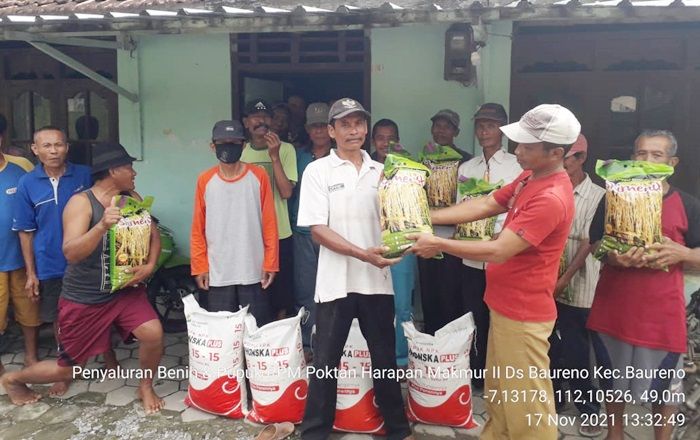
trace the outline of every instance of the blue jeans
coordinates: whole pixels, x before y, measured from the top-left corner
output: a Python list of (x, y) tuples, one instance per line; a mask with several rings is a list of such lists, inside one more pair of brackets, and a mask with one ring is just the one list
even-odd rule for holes
[(402, 323), (411, 320), (412, 312), (412, 300), (417, 266), (416, 255), (409, 254), (404, 256), (398, 264), (391, 266), (391, 272), (394, 291), (394, 299), (396, 324), (395, 326), (396, 348), (396, 361), (398, 366), (407, 366), (408, 362), (408, 349), (407, 340), (403, 331)]
[(315, 323), (315, 315), (316, 305), (314, 301), (317, 269), (319, 250), (319, 246), (313, 242), (310, 234), (304, 234), (295, 232), (292, 237), (293, 241), (294, 259), (294, 273), (293, 278), (295, 311), (298, 312), (302, 306), (307, 310), (305, 319), (302, 319), (302, 339), (305, 350), (310, 348), (312, 330)]

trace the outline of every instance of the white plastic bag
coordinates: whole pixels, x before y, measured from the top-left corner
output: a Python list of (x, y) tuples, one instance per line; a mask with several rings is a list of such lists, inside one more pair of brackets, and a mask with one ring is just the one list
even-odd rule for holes
[(244, 347), (252, 398), (252, 408), (246, 419), (254, 422), (267, 424), (284, 422), (301, 423), (304, 413), (308, 386), (301, 334), (301, 322), (304, 312), (302, 307), (297, 316), (273, 322), (258, 329), (254, 316), (248, 314), (245, 319), (246, 331), (244, 339)]
[(247, 306), (235, 313), (222, 311), (218, 312), (208, 312), (200, 307), (192, 294), (183, 298), (184, 308), (188, 331), (189, 349), (189, 381), (188, 394), (184, 403), (207, 412), (232, 418), (243, 418), (247, 410), (247, 396), (243, 360), (244, 319), (247, 313)]
[(371, 363), (370, 354), (367, 343), (361, 331), (358, 320), (353, 319), (348, 337), (344, 347), (338, 374), (336, 409), (333, 429), (339, 431), (376, 434), (384, 435), (384, 422), (377, 405), (375, 399), (371, 374)]
[(475, 329), (473, 318), (471, 312), (449, 323), (436, 332), (434, 336), (417, 331), (412, 322), (403, 322), (404, 331), (408, 340), (409, 354), (409, 363), (407, 368), (415, 373), (408, 376), (407, 416), (410, 421), (469, 429), (479, 426), (473, 419), (472, 404), (471, 374), (469, 363), (469, 356)]

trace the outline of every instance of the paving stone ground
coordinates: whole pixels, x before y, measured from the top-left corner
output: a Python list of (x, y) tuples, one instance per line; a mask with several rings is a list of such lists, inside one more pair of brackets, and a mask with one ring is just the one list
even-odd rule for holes
[[(161, 379), (156, 382), (155, 391), (166, 400), (166, 408), (160, 414), (146, 416), (135, 394), (138, 379), (93, 381), (76, 380), (66, 395), (59, 399), (46, 397), (48, 386), (34, 386), (45, 396), (40, 402), (22, 407), (13, 406), (0, 386), (0, 440), (30, 439), (34, 440), (147, 439), (167, 440), (222, 439), (253, 439), (262, 427), (242, 421), (222, 418), (186, 406), (183, 402), (187, 388), (187, 380)], [(165, 336), (165, 355), (161, 364), (174, 374), (187, 368), (187, 343), (185, 334), (170, 334)], [(482, 428), (467, 431), (428, 425), (413, 425), (418, 440), (459, 439), (477, 439)], [(138, 344), (130, 345), (119, 344), (116, 349), (117, 357), (124, 368), (138, 368)], [(18, 339), (1, 358), (8, 371), (22, 368), (23, 356), (21, 343)], [(40, 356), (47, 358), (55, 356), (50, 329), (42, 329), (40, 341)], [(627, 428), (626, 438), (630, 440), (644, 440), (653, 438), (650, 428)], [(560, 426), (560, 440), (579, 440), (577, 422), (570, 426)], [(485, 405), (482, 397), (474, 397), (475, 420), (482, 425), (486, 417)], [(372, 440), (371, 436), (352, 434), (334, 434), (332, 440)], [(562, 420), (570, 421), (577, 411), (571, 406), (562, 413)], [(645, 408), (633, 407), (630, 412), (647, 413)], [(90, 362), (87, 367), (100, 367), (100, 360)], [(298, 438), (298, 432), (289, 438)], [(699, 439), (700, 435), (691, 438)]]

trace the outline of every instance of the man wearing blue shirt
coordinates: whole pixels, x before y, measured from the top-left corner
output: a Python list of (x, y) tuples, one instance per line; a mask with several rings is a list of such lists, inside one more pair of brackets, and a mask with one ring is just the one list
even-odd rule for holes
[(297, 222), (299, 203), (299, 195), (303, 173), (308, 165), (317, 159), (328, 156), (332, 147), (332, 141), (328, 131), (328, 122), (329, 106), (322, 102), (316, 102), (309, 104), (306, 113), (306, 123), (305, 127), (309, 140), (309, 144), (296, 150), (299, 184), (295, 186), (293, 194), (288, 203), (293, 234), (294, 260), (294, 293), (296, 310), (304, 307), (308, 314), (302, 323), (302, 338), (305, 355), (307, 362), (312, 359), (311, 348), (311, 336), (315, 321), (315, 312), (316, 306), (314, 301), (317, 267), (320, 250), (319, 245), (312, 240), (310, 228), (297, 226)]
[[(62, 280), (66, 266), (66, 262), (62, 249), (63, 234), (62, 215), (65, 206), (71, 196), (91, 187), (90, 168), (70, 163), (66, 161), (69, 148), (63, 131), (57, 127), (47, 126), (35, 132), (31, 148), (41, 164), (20, 179), (14, 203), (12, 230), (18, 231), (27, 278), (25, 289), (27, 294), (33, 301), (38, 302), (41, 321), (54, 323), (54, 331), (56, 335), (57, 305), (62, 286)], [(50, 393), (56, 395), (64, 394), (68, 384), (55, 384)]]
[[(0, 153), (0, 339), (4, 333), (8, 324), (7, 320), (9, 305), (13, 305), (15, 321), (20, 325), (24, 338), (25, 344), (24, 365), (29, 366), (37, 362), (37, 329), (40, 324), (38, 309), (38, 305), (32, 302), (24, 293), (26, 278), (20, 245), (17, 233), (11, 230), (12, 220), (12, 205), (20, 178), (32, 169), (16, 157)], [(0, 376), (4, 371), (4, 367), (0, 361)]]

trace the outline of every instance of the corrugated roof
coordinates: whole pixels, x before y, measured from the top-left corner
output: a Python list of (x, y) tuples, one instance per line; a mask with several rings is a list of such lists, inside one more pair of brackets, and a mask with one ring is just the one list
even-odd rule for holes
[[(3, 0), (0, 5), (0, 15), (27, 15), (91, 13), (106, 14), (114, 12), (142, 14), (151, 12), (174, 12), (184, 15), (192, 15), (214, 13), (235, 13), (239, 11), (247, 11), (261, 13), (283, 13), (291, 11), (313, 13), (328, 13), (340, 10), (367, 10), (376, 9), (399, 10), (403, 9), (418, 10), (434, 9), (434, 3), (448, 9), (458, 9), (468, 7), (475, 1), (463, 1), (451, 0), (443, 1), (407, 0), (391, 2), (384, 0), (345, 1), (321, 0), (272, 0), (265, 2), (242, 0), (235, 1), (227, 0)], [(501, 4), (509, 3), (501, 1)]]
[(109, 28), (113, 23), (128, 24), (120, 30), (134, 29), (149, 21), (166, 21), (218, 20), (220, 26), (223, 20), (232, 18), (256, 20), (267, 19), (266, 26), (286, 23), (286, 28), (296, 24), (327, 25), (378, 24), (429, 21), (463, 21), (476, 17), (486, 17), (486, 21), (500, 18), (522, 20), (561, 18), (585, 19), (606, 18), (611, 20), (620, 15), (653, 17), (656, 10), (677, 19), (700, 20), (700, 0), (467, 0), (395, 0), (391, 2), (384, 0), (272, 0), (266, 1), (234, 0), (1, 0), (0, 5), (0, 27), (65, 29), (62, 24), (82, 25), (88, 23)]

